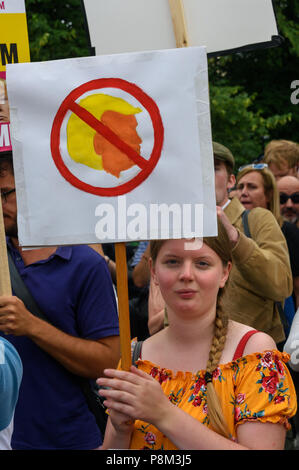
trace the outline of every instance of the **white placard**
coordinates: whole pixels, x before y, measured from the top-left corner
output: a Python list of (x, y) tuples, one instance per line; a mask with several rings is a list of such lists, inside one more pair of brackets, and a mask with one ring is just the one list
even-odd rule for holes
[[(12, 138), (17, 194), (19, 239), (22, 246), (36, 246), (125, 241), (143, 239), (212, 236), (217, 233), (213, 163), (208, 88), (207, 59), (205, 48), (187, 48), (35, 63), (7, 65), (7, 82), (11, 113)], [(116, 146), (129, 144), (132, 154), (120, 147), (122, 156)], [(113, 136), (104, 138), (107, 129)]]
[[(83, 0), (84, 3), (92, 46), (96, 48), (96, 54), (107, 54), (148, 50), (175, 48), (176, 43), (168, 0)], [(208, 54), (272, 41), (272, 36), (278, 36), (275, 16), (271, 0), (183, 0), (187, 30), (189, 41), (189, 46), (206, 46)]]
[(1, 0), (0, 3), (0, 14), (3, 13), (25, 13), (25, 4), (24, 0)]

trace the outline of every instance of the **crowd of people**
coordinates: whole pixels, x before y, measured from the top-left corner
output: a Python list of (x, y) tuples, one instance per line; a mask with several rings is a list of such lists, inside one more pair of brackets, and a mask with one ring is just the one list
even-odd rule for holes
[[(13, 296), (0, 296), (0, 449), (165, 449), (284, 449), (287, 432), (299, 430), (297, 415), (298, 374), (289, 367), (289, 357), (284, 351), (284, 345), (299, 304), (299, 144), (277, 139), (266, 146), (263, 158), (237, 169), (232, 152), (222, 144), (213, 142), (214, 165), (218, 236), (204, 238), (202, 246), (185, 249), (185, 240), (144, 241), (127, 247), (132, 351), (132, 366), (128, 372), (121, 369), (115, 264), (113, 246), (68, 246), (23, 250), (18, 241), (16, 195), (11, 151), (0, 154), (0, 188), (8, 255), (17, 273), (16, 278), (11, 274)], [(94, 414), (88, 405), (85, 394), (86, 383), (103, 399), (109, 416), (105, 432), (100, 431)], [(16, 296), (18, 282), (25, 286), (24, 296)]]

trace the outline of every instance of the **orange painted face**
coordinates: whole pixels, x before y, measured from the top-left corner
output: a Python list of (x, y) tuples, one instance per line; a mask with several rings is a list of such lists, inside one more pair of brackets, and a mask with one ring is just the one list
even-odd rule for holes
[[(102, 123), (108, 127), (119, 137), (134, 150), (138, 153), (140, 153), (140, 145), (142, 141), (136, 130), (138, 124), (134, 115), (126, 115), (113, 111), (104, 111), (101, 119)], [(96, 153), (102, 156), (103, 167), (105, 171), (117, 177), (119, 177), (121, 171), (126, 170), (135, 165), (135, 164), (126, 154), (122, 152), (101, 135), (96, 133), (94, 140), (94, 147)]]

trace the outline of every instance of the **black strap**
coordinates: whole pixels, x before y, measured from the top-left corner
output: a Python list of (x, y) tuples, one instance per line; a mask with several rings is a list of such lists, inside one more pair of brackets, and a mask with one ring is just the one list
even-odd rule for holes
[(248, 218), (249, 210), (245, 210), (242, 214), (242, 219), (244, 231), (245, 235), (249, 238), (251, 238), (251, 235), (249, 227)]
[(137, 361), (140, 357), (140, 355), (142, 347), (143, 341), (137, 341), (137, 342), (134, 347), (132, 355), (132, 365), (136, 366), (136, 363)]
[[(275, 306), (277, 307), (280, 317), (285, 332), (286, 334), (289, 330), (290, 326), (285, 314), (284, 311), (283, 307), (281, 302), (275, 301)], [(248, 238), (252, 238), (250, 232), (248, 218), (249, 210), (245, 210), (242, 214), (242, 219), (244, 231), (244, 233)]]
[(12, 286), (15, 296), (21, 299), (24, 303), (26, 307), (31, 313), (40, 318), (44, 320), (48, 321), (46, 317), (37, 304), (35, 300), (25, 284), (18, 271), (13, 260), (9, 249), (7, 249), (9, 269), (10, 273), (11, 282)]

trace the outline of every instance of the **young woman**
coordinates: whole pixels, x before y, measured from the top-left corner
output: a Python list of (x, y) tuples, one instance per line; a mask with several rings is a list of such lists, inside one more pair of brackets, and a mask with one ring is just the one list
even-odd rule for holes
[(101, 386), (110, 387), (99, 392), (106, 398), (105, 403), (109, 410), (109, 419), (102, 449), (120, 448), (129, 449), (283, 449), (288, 419), (296, 412), (296, 396), (290, 376), (285, 363), (289, 356), (276, 350), (272, 338), (251, 328), (229, 320), (221, 305), (221, 299), (231, 268), (231, 248), (225, 229), (219, 221), (218, 236), (205, 239), (201, 248), (190, 249), (190, 244), (182, 240), (170, 240), (151, 243), (152, 273), (166, 303), (170, 325), (144, 341), (142, 346), (141, 357), (129, 372), (120, 370), (105, 370), (106, 377), (97, 380)]

